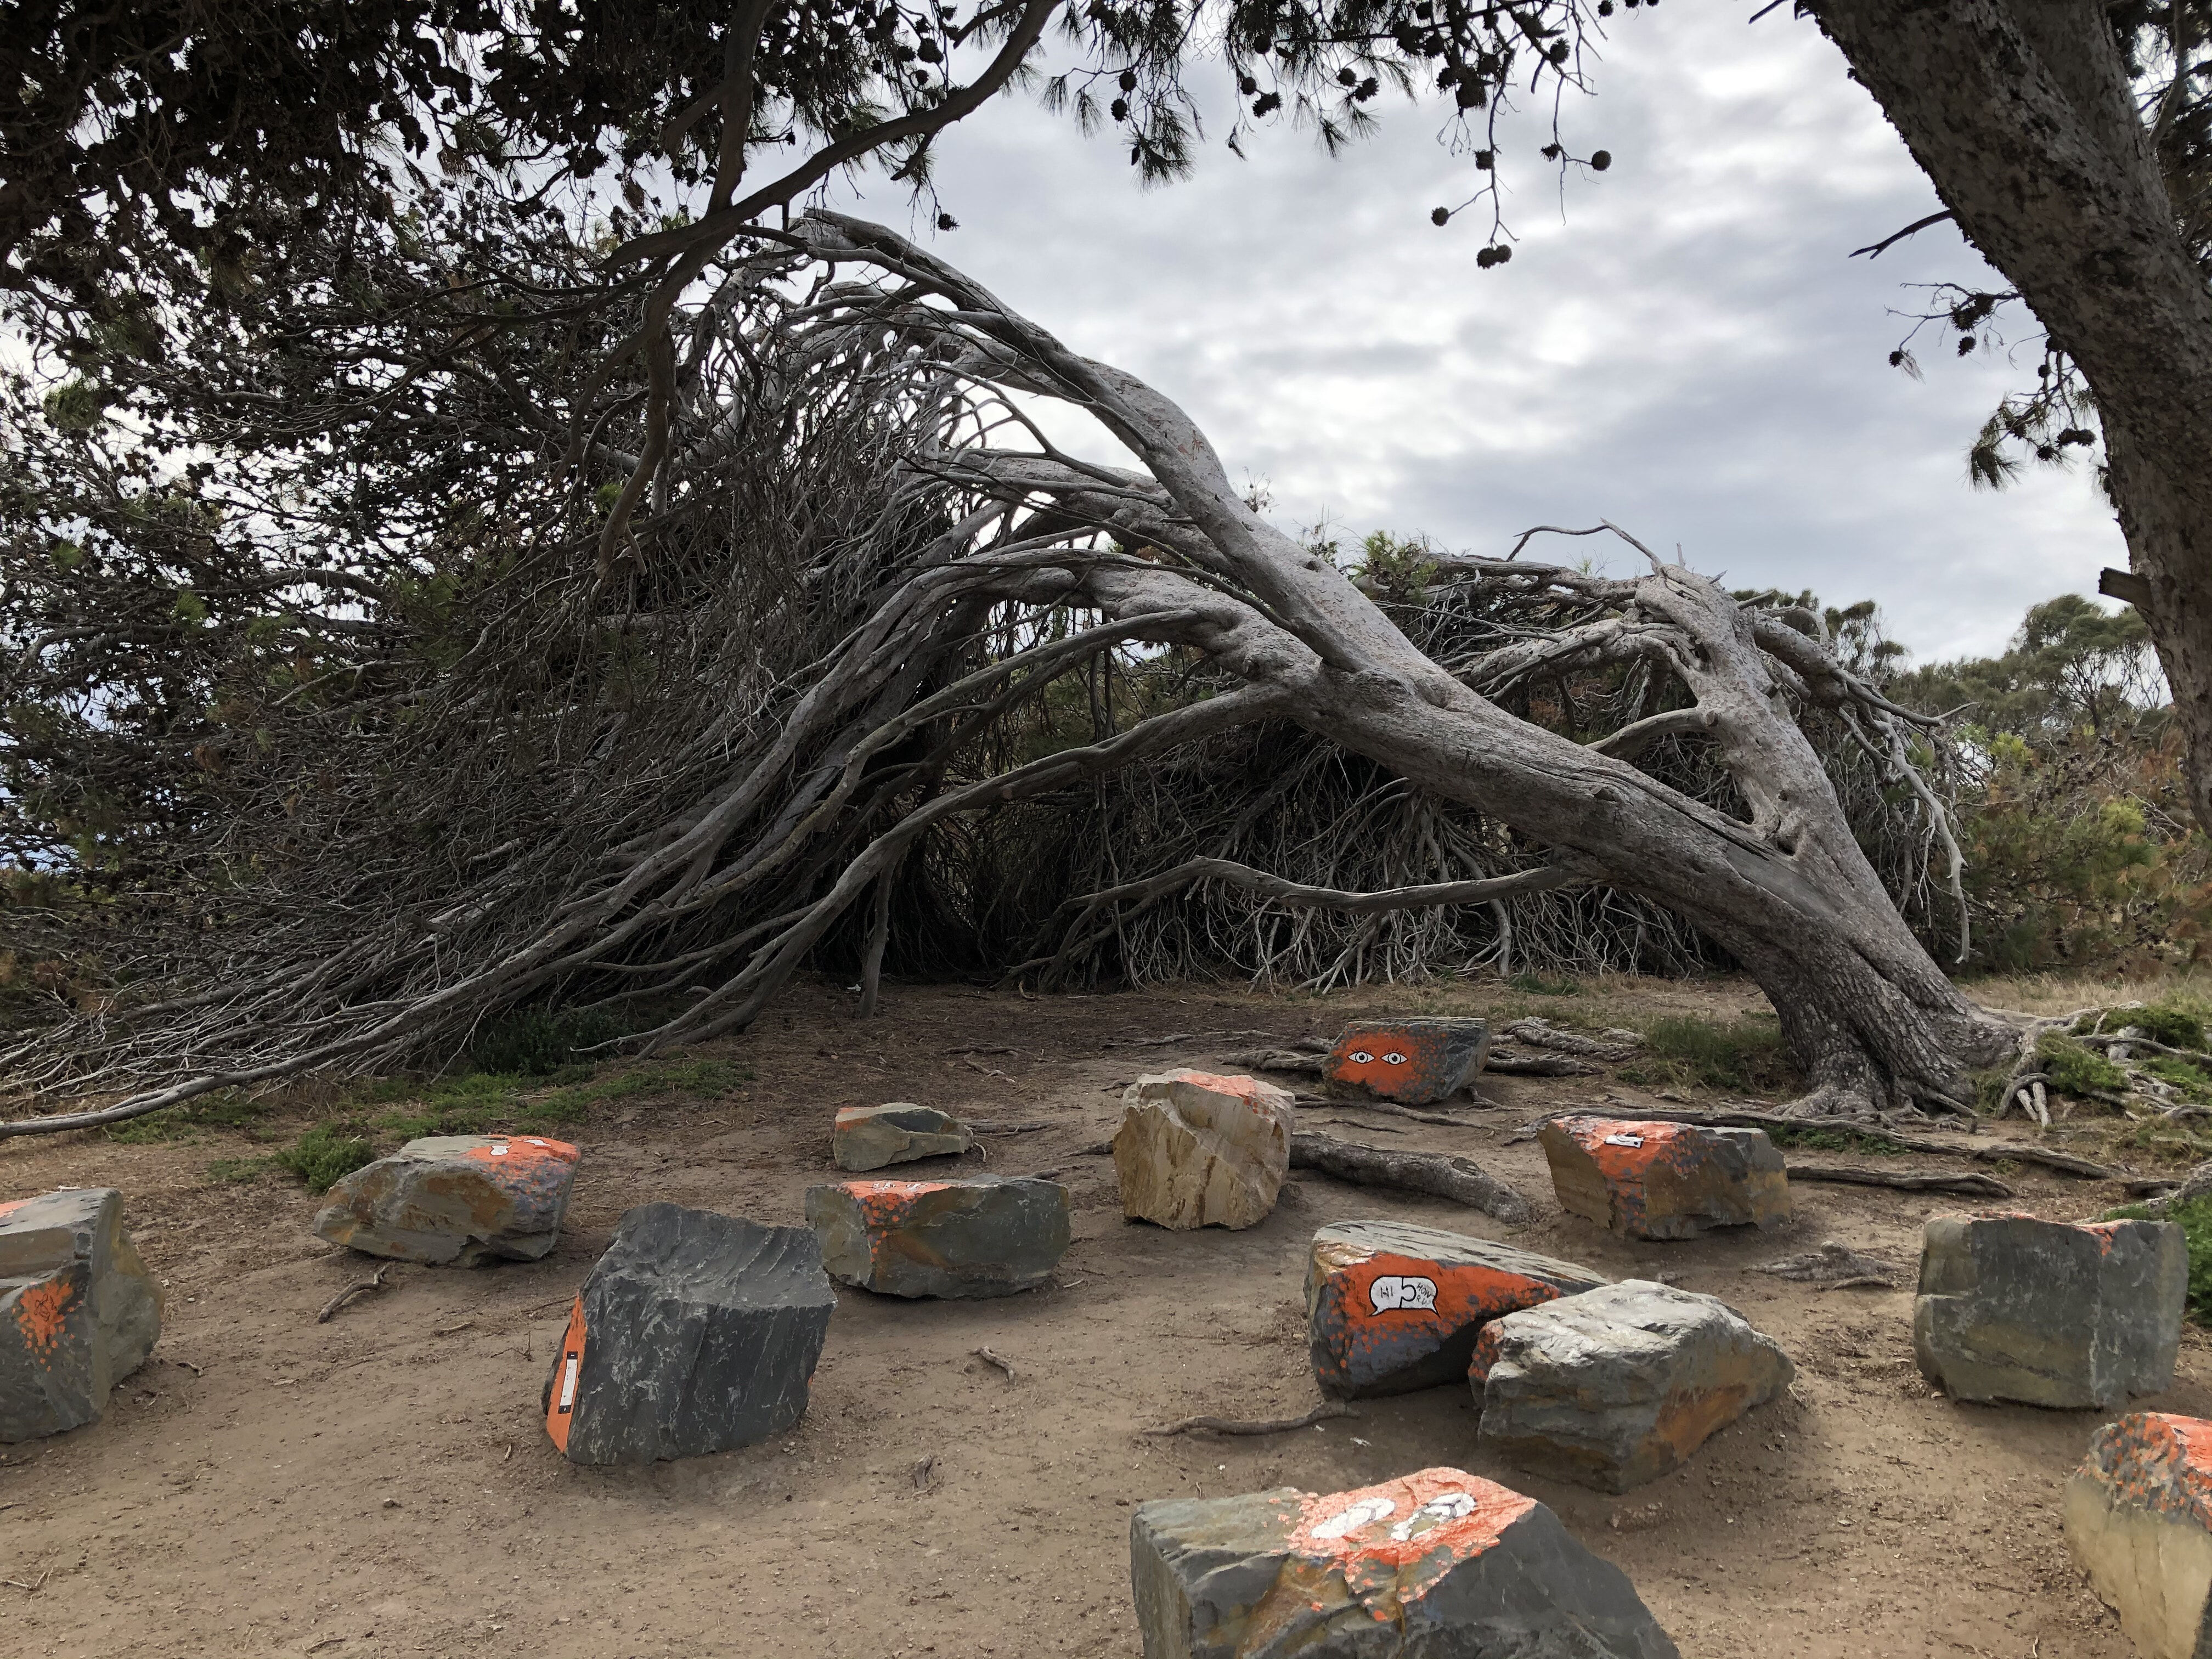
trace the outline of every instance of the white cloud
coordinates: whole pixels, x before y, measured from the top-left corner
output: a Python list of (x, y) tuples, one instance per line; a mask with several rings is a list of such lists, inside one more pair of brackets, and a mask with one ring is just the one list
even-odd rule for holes
[[(2085, 473), (2039, 475), (1996, 496), (1966, 487), (1965, 447), (1998, 398), (2033, 371), (1934, 344), (1922, 384), (1887, 366), (1911, 282), (1999, 283), (1946, 226), (1868, 261), (1844, 256), (1936, 209), (1934, 194), (1874, 105), (1811, 25), (1778, 13), (1746, 27), (1743, 10), (1681, 6), (1620, 17), (1595, 76), (1600, 94), (1565, 111), (1571, 149), (1612, 150), (1613, 169), (1559, 189), (1528, 155), (1534, 123), (1523, 121), (1510, 210), (1518, 243), (1510, 264), (1479, 271), (1477, 213), (1440, 231), (1427, 215), (1473, 191), (1473, 165), (1437, 143), (1435, 106), (1388, 108), (1382, 134), (1331, 161), (1291, 131), (1261, 134), (1245, 162), (1212, 145), (1191, 182), (1141, 191), (1110, 137), (1088, 141), (1024, 99), (1003, 100), (945, 141), (938, 187), (963, 228), (928, 238), (950, 258), (1077, 348), (1137, 372), (1193, 412), (1237, 474), (1267, 476), (1285, 519), (1428, 532), (1449, 546), (1500, 550), (1527, 525), (1613, 520), (1739, 584), (1814, 587), (1833, 603), (1875, 597), (1921, 658), (1998, 649), (2028, 605), (2061, 591), (2093, 592), (2100, 567), (2125, 562), (2118, 532)], [(860, 207), (905, 226), (904, 198), (878, 185)]]

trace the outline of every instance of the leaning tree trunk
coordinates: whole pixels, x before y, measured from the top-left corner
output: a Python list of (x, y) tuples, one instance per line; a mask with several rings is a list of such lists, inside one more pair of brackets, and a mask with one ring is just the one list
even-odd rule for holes
[(1820, 0), (1807, 7), (1872, 92), (1970, 240), (2008, 280), (2089, 383), (2104, 429), (2111, 483), (2136, 580), (2124, 592), (2143, 614), (2165, 667), (2185, 739), (2191, 804), (2200, 823), (2212, 830), (2212, 288), (2182, 236), (2153, 133), (2142, 118), (2106, 9), (2091, 0)]

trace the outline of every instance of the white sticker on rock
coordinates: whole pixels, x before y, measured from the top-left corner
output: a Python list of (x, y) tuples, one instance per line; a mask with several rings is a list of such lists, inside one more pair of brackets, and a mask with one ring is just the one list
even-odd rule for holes
[(1635, 1148), (1639, 1148), (1644, 1143), (1643, 1137), (1622, 1134), (1606, 1135), (1603, 1145)]
[(1370, 1298), (1375, 1314), (1400, 1310), (1434, 1310), (1437, 1287), (1432, 1279), (1410, 1275), (1379, 1275), (1370, 1283)]

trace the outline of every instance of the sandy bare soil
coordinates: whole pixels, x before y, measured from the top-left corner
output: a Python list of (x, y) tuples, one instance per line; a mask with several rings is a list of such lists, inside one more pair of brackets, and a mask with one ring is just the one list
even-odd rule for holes
[[(1108, 1159), (1082, 1152), (1111, 1131), (1121, 1083), (1165, 1064), (1214, 1062), (1254, 1037), (1331, 1032), (1352, 1012), (1477, 1011), (1496, 1000), (1480, 988), (1273, 998), (1211, 989), (1037, 1001), (945, 987), (903, 989), (865, 1027), (839, 994), (803, 992), (723, 1052), (752, 1075), (716, 1098), (612, 1103), (574, 1133), (586, 1153), (565, 1237), (546, 1261), (470, 1271), (410, 1267), (323, 1325), (314, 1312), (365, 1267), (307, 1232), (315, 1200), (277, 1174), (240, 1186), (209, 1179), (210, 1161), (265, 1149), (224, 1131), (185, 1144), (124, 1145), (90, 1135), (0, 1146), (0, 1200), (63, 1186), (112, 1184), (171, 1301), (162, 1343), (96, 1425), (0, 1453), (0, 1613), (9, 1655), (455, 1655), (820, 1656), (1135, 1656), (1126, 1540), (1133, 1503), (1293, 1484), (1324, 1492), (1451, 1463), (1529, 1491), (1629, 1575), (1691, 1659), (1977, 1655), (1982, 1659), (2123, 1659), (2128, 1645), (2069, 1562), (2057, 1521), (2059, 1489), (2100, 1418), (1936, 1399), (1911, 1363), (1909, 1291), (1820, 1291), (1749, 1270), (1832, 1238), (1889, 1255), (1910, 1284), (1921, 1221), (1956, 1200), (1832, 1186), (1802, 1186), (1787, 1228), (1676, 1244), (1626, 1244), (1558, 1211), (1534, 1145), (1508, 1137), (1540, 1109), (1649, 1097), (1603, 1079), (1488, 1080), (1491, 1127), (1463, 1130), (1309, 1111), (1340, 1135), (1473, 1155), (1538, 1201), (1539, 1220), (1517, 1233), (1443, 1201), (1394, 1200), (1300, 1174), (1268, 1222), (1245, 1232), (1170, 1233), (1121, 1218)], [(828, 1178), (828, 1126), (836, 1107), (903, 1098), (1053, 1127), (990, 1144), (993, 1170), (1058, 1173), (1074, 1190), (1078, 1237), (1052, 1288), (998, 1303), (905, 1303), (842, 1291), (806, 1419), (784, 1439), (715, 1457), (635, 1471), (572, 1468), (544, 1439), (538, 1400), (568, 1301), (628, 1206), (654, 1197), (795, 1224), (806, 1185)], [(1722, 1432), (1686, 1470), (1620, 1499), (1522, 1475), (1477, 1445), (1473, 1399), (1456, 1387), (1360, 1406), (1358, 1418), (1267, 1440), (1146, 1439), (1138, 1431), (1189, 1414), (1293, 1415), (1315, 1402), (1300, 1298), (1306, 1242), (1317, 1224), (1367, 1215), (1414, 1218), (1723, 1297), (1785, 1346), (1801, 1368), (1795, 1394)], [(1550, 1009), (1604, 1017), (1656, 1005), (1725, 1015), (1756, 1003), (1744, 987), (1641, 984)], [(2019, 1208), (2075, 1219), (2120, 1200), (2113, 1188), (2021, 1173)], [(2193, 1331), (2165, 1409), (2212, 1413), (2212, 1352)], [(1015, 1382), (972, 1356), (985, 1345), (1014, 1362)]]

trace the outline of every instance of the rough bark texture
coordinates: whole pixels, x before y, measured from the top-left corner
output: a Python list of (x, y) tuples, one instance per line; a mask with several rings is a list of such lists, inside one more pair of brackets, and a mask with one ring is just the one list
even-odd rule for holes
[(2157, 643), (2188, 744), (2191, 801), (2199, 822), (2212, 830), (2212, 290), (2178, 228), (2175, 209), (2104, 8), (2084, 0), (1821, 0), (1809, 9), (1897, 128), (1966, 236), (2008, 279), (2092, 386), (2104, 430), (2112, 495), (2142, 591), (2136, 601)]

